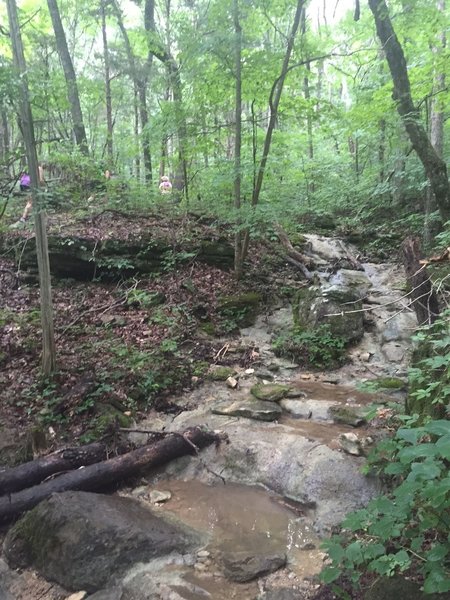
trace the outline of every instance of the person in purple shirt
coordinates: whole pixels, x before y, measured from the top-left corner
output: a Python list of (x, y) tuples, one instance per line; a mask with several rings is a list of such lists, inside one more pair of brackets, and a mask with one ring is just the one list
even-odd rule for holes
[[(11, 226), (13, 228), (19, 227), (26, 222), (32, 209), (32, 197), (30, 193), (27, 198), (27, 202), (24, 210), (22, 216), (19, 221)], [(29, 173), (25, 170), (21, 175), (19, 181), (20, 191), (24, 193), (29, 193), (31, 190), (31, 179)], [(43, 166), (39, 164), (38, 169), (39, 181), (39, 185), (42, 186), (46, 185)]]

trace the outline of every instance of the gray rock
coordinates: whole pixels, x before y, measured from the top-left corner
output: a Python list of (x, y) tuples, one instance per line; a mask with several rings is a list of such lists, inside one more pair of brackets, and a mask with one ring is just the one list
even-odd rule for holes
[(303, 593), (297, 590), (290, 588), (277, 588), (263, 593), (259, 595), (256, 600), (304, 600), (305, 597)]
[(371, 282), (367, 276), (363, 271), (350, 270), (346, 269), (341, 269), (331, 276), (329, 283), (334, 287), (342, 289), (352, 289), (356, 291), (360, 298), (365, 297), (372, 286)]
[(11, 592), (11, 588), (18, 579), (18, 575), (13, 571), (8, 568), (8, 566), (3, 559), (0, 559), (0, 599), (3, 600), (15, 600), (15, 599)]
[(350, 458), (342, 453), (316, 441), (311, 441), (289, 426), (279, 424), (224, 420), (220, 417), (199, 412), (194, 418), (191, 414), (179, 415), (169, 427), (175, 431), (199, 421), (214, 429), (220, 429), (227, 433), (230, 443), (218, 451), (213, 447), (202, 451), (202, 462), (194, 457), (185, 457), (171, 462), (166, 468), (166, 477), (200, 480), (205, 483), (218, 484), (217, 478), (203, 465), (208, 465), (228, 482), (265, 486), (277, 493), (303, 504), (315, 507), (312, 516), (314, 527), (318, 532), (326, 534), (332, 527), (339, 524), (347, 513), (366, 506), (370, 499), (380, 491), (377, 479), (364, 476), (359, 472), (364, 460), (359, 457)]
[(120, 587), (114, 587), (112, 588), (105, 589), (97, 592), (92, 595), (88, 596), (87, 600), (123, 600), (123, 589)]
[(378, 321), (378, 326), (382, 332), (382, 338), (383, 342), (389, 342), (403, 340), (409, 341), (417, 326), (416, 316), (412, 313), (402, 312), (390, 318), (386, 322)]
[(337, 423), (358, 427), (366, 423), (365, 415), (367, 408), (339, 404), (329, 407), (329, 413), (334, 422)]
[(339, 444), (342, 449), (350, 455), (359, 456), (363, 454), (361, 442), (356, 434), (350, 432), (346, 433), (340, 434), (339, 439)]
[(263, 401), (261, 400), (250, 399), (248, 400), (236, 401), (230, 404), (226, 403), (220, 405), (213, 408), (212, 411), (215, 414), (231, 416), (244, 417), (257, 420), (268, 421), (274, 421), (281, 417), (282, 412), (281, 408), (274, 402)]
[(169, 491), (161, 490), (155, 490), (157, 489), (150, 491), (149, 497), (150, 501), (154, 504), (164, 503), (171, 499), (172, 495), (173, 494)]
[(280, 406), (287, 412), (288, 412), (293, 416), (298, 418), (310, 419), (322, 421), (330, 421), (329, 408), (335, 405), (335, 401), (313, 400), (295, 400), (285, 399), (280, 402)]
[(286, 555), (272, 554), (263, 554), (257, 555), (244, 551), (239, 551), (235, 552), (227, 552), (222, 555), (222, 563), (225, 576), (230, 580), (242, 583), (252, 580), (262, 575), (274, 572), (286, 564)]
[(256, 398), (260, 400), (272, 402), (276, 402), (281, 400), (286, 397), (289, 391), (289, 386), (285, 385), (277, 384), (259, 384), (252, 387), (250, 391), (252, 395)]
[(101, 588), (121, 575), (130, 565), (177, 550), (182, 551), (200, 541), (193, 531), (172, 524), (152, 512), (134, 499), (81, 492), (65, 492), (60, 494), (55, 494), (22, 517), (9, 531), (4, 542), (5, 557), (10, 565), (17, 568), (33, 565), (47, 578), (57, 582), (71, 590), (85, 590), (91, 593)]
[(388, 342), (382, 345), (382, 351), (387, 360), (393, 363), (401, 363), (410, 350), (408, 345), (403, 342)]

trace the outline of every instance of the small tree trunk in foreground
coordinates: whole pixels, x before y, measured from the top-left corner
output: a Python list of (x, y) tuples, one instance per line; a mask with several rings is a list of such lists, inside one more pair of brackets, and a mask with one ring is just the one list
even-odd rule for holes
[(49, 375), (55, 369), (56, 359), (56, 354), (54, 333), (50, 270), (46, 226), (46, 213), (40, 208), (38, 189), (40, 180), (39, 175), (32, 113), (29, 98), (27, 72), (18, 18), (17, 8), (15, 0), (8, 0), (7, 4), (14, 63), (20, 84), (20, 114), (29, 172), (31, 179), (31, 190), (33, 202), (33, 211), (35, 218), (35, 230), (40, 289), (40, 301), (42, 332), (42, 371), (44, 375)]
[(438, 316), (440, 311), (436, 294), (432, 288), (431, 280), (425, 266), (420, 263), (421, 255), (420, 243), (418, 239), (409, 237), (405, 239), (402, 245), (403, 262), (406, 274), (408, 284), (411, 288), (410, 296), (416, 315), (419, 326), (432, 324)]

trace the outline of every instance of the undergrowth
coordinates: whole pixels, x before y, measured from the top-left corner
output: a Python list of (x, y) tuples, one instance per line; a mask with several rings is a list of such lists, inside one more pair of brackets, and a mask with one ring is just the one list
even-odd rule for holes
[(310, 366), (316, 368), (333, 368), (345, 362), (345, 340), (332, 334), (329, 326), (323, 325), (313, 330), (309, 331), (298, 327), (294, 327), (287, 332), (283, 333), (273, 341), (272, 348), (277, 356), (286, 357), (299, 364), (305, 366)]

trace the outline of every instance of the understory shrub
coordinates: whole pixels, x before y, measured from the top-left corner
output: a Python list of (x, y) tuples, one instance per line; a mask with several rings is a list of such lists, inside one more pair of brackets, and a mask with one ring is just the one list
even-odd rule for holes
[(333, 368), (345, 362), (345, 339), (332, 335), (329, 325), (322, 325), (313, 330), (305, 330), (299, 327), (294, 327), (288, 331), (283, 333), (273, 341), (272, 346), (274, 351), (277, 356), (285, 357), (301, 365), (319, 368)]

